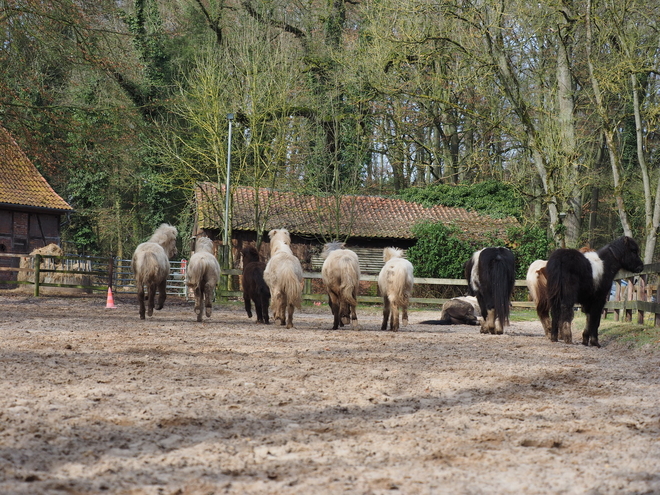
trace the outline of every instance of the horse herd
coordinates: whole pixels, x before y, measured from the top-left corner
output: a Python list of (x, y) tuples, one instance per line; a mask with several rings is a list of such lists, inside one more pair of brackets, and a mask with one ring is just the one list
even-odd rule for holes
[[(643, 268), (638, 245), (632, 238), (623, 236), (598, 250), (556, 249), (547, 260), (537, 260), (529, 266), (526, 279), (530, 294), (547, 337), (555, 343), (561, 337), (567, 344), (572, 342), (571, 328), (574, 304), (580, 304), (586, 316), (586, 327), (583, 333), (583, 344), (599, 347), (598, 330), (602, 311), (617, 271), (624, 269), (638, 274)], [(477, 324), (480, 316), (481, 333), (502, 334), (509, 321), (511, 299), (515, 283), (515, 262), (513, 253), (505, 247), (487, 247), (474, 253), (464, 265), (464, 273), (468, 286), (468, 296), (452, 299), (444, 304), (441, 319), (421, 323), (447, 324), (460, 323)], [(258, 251), (252, 245), (243, 248), (243, 294), (246, 313), (251, 319), (253, 302), (258, 323), (269, 324), (269, 304), (274, 318), (287, 328), (293, 327), (293, 315), (296, 308), (301, 309), (303, 276), (302, 264), (292, 251), (290, 233), (285, 229), (270, 230), (270, 258), (267, 263), (260, 260)], [(139, 315), (141, 319), (162, 308), (166, 297), (165, 286), (169, 271), (169, 259), (176, 254), (177, 228), (163, 223), (148, 241), (137, 246), (132, 259), (132, 266), (138, 290)], [(360, 273), (358, 255), (339, 242), (325, 244), (323, 252), (322, 280), (327, 292), (333, 319), (333, 330), (349, 324), (354, 330), (358, 328), (356, 310), (359, 289)], [(414, 283), (413, 267), (399, 248), (387, 247), (383, 253), (384, 264), (378, 277), (378, 287), (383, 299), (383, 317), (381, 330), (397, 330), (408, 323), (408, 306)], [(209, 238), (201, 237), (196, 240), (196, 250), (187, 264), (186, 284), (195, 297), (194, 310), (198, 321), (202, 320), (203, 307), (207, 317), (211, 317), (213, 295), (220, 276), (220, 266), (213, 253), (213, 243)]]

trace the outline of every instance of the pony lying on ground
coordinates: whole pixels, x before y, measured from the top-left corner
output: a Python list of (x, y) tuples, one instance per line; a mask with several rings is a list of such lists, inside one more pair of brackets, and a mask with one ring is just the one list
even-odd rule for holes
[(290, 246), (290, 235), (286, 229), (274, 229), (269, 232), (271, 247), (271, 256), (264, 271), (264, 278), (269, 287), (272, 299), (271, 304), (273, 309), (274, 319), (278, 320), (289, 329), (293, 327), (292, 319), (295, 308), (301, 309), (302, 294), (303, 272), (301, 264), (297, 257), (293, 255)]
[[(166, 283), (170, 270), (169, 259), (177, 254), (176, 244), (177, 230), (174, 226), (165, 223), (160, 225), (148, 241), (137, 246), (132, 258), (131, 267), (134, 274), (138, 298), (140, 319), (145, 319), (145, 285), (147, 286), (148, 316), (153, 316), (154, 306), (156, 310), (162, 309), (166, 298)], [(155, 295), (158, 290), (159, 296), (155, 305)]]
[(252, 318), (251, 303), (253, 300), (257, 318), (257, 323), (269, 324), (269, 315), (268, 310), (271, 296), (269, 288), (264, 279), (264, 271), (267, 263), (261, 261), (257, 249), (253, 246), (247, 246), (242, 250), (243, 264), (243, 274), (242, 278), (244, 303), (246, 312), (249, 318)]
[(324, 261), (322, 268), (322, 279), (328, 293), (331, 310), (334, 317), (333, 330), (350, 322), (353, 329), (357, 328), (356, 306), (359, 289), (360, 273), (359, 261), (356, 253), (350, 250), (344, 249), (344, 243), (332, 242), (325, 245), (322, 254)]
[(547, 293), (547, 279), (546, 270), (547, 260), (535, 260), (528, 269), (526, 276), (526, 282), (531, 299), (535, 304), (537, 314), (542, 324), (546, 336), (550, 337), (551, 326), (549, 301)]
[(457, 324), (478, 325), (478, 315), (480, 315), (480, 308), (476, 297), (472, 296), (462, 296), (450, 299), (443, 304), (442, 310), (440, 316), (440, 320), (428, 320), (420, 322), (422, 324), (427, 324), (446, 325)]
[(212, 303), (214, 296), (216, 286), (220, 277), (220, 266), (214, 254), (213, 241), (206, 237), (198, 237), (195, 243), (195, 251), (188, 262), (186, 272), (186, 286), (194, 293), (195, 301), (194, 310), (197, 316), (197, 321), (202, 321), (202, 307), (205, 307), (206, 316), (210, 317), (212, 313)]
[(502, 247), (488, 247), (474, 253), (465, 265), (465, 276), (468, 283), (468, 293), (477, 297), (483, 319), (481, 326), (481, 333), (503, 334), (504, 328), (509, 323), (510, 301), (515, 283), (515, 266), (514, 255), (509, 249)]
[(384, 300), (383, 319), (381, 330), (386, 330), (389, 322), (390, 329), (397, 332), (399, 328), (399, 310), (401, 310), (402, 316), (402, 325), (406, 326), (408, 322), (407, 310), (414, 283), (413, 270), (413, 265), (403, 257), (403, 251), (397, 248), (389, 247), (384, 249), (383, 259), (385, 263), (379, 274), (378, 281), (378, 286)]
[(595, 252), (584, 252), (574, 249), (558, 249), (551, 254), (546, 267), (548, 295), (552, 318), (550, 341), (557, 342), (561, 332), (565, 343), (572, 343), (571, 325), (573, 318), (573, 308), (575, 304), (580, 304), (586, 316), (586, 325), (582, 335), (584, 345), (599, 347), (598, 330), (602, 312), (616, 274), (622, 268), (634, 273), (640, 272), (644, 266), (639, 254), (639, 247), (631, 237), (623, 236)]

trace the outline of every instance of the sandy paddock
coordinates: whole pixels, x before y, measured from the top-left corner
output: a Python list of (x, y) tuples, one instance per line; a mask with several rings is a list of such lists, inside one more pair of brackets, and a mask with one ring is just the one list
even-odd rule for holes
[(362, 331), (333, 330), (329, 307), (307, 307), (294, 315), (295, 329), (257, 325), (236, 305), (216, 305), (211, 319), (196, 323), (191, 303), (169, 298), (165, 309), (140, 322), (134, 298), (116, 298), (117, 309), (105, 309), (105, 296), (74, 298), (0, 295), (0, 494), (138, 494), (173, 495), (234, 493), (305, 494), (331, 493), (372, 494), (629, 494), (660, 493), (660, 350), (654, 349), (631, 350), (603, 339), (601, 349), (546, 341), (539, 322), (513, 323), (504, 336), (483, 335), (471, 326), (436, 327), (418, 324), (438, 312), (412, 311), (411, 324), (398, 333), (381, 332), (379, 308), (357, 310)]

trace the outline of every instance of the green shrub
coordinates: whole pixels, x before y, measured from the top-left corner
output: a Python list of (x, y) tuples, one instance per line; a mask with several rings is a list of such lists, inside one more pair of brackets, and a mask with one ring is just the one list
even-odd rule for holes
[(525, 203), (523, 198), (511, 185), (495, 180), (488, 180), (481, 183), (452, 185), (446, 184), (436, 184), (422, 188), (410, 188), (403, 191), (397, 196), (401, 199), (419, 203), (426, 207), (431, 207), (437, 205), (442, 205), (450, 207), (459, 207), (486, 214), (498, 218), (510, 216), (521, 219), (525, 208)]
[(463, 265), (474, 252), (485, 247), (505, 246), (512, 250), (516, 260), (516, 279), (523, 279), (530, 264), (537, 259), (547, 259), (551, 243), (544, 230), (536, 226), (528, 227), (514, 227), (507, 230), (506, 240), (494, 236), (485, 241), (477, 242), (469, 242), (458, 237), (461, 232), (458, 228), (440, 223), (424, 222), (413, 227), (413, 233), (418, 240), (416, 244), (407, 250), (407, 257), (415, 267), (415, 276), (419, 277), (460, 279), (464, 277)]

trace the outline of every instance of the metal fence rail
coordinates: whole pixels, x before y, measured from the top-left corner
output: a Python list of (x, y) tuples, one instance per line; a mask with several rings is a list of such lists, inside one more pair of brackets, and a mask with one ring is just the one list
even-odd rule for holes
[[(39, 295), (39, 287), (54, 287), (76, 289), (87, 291), (106, 291), (110, 285), (115, 292), (136, 294), (137, 290), (131, 267), (131, 261), (112, 257), (96, 257), (73, 255), (58, 256), (0, 253), (0, 272), (3, 276), (0, 280), (1, 286), (33, 285), (35, 295)], [(185, 259), (178, 261), (170, 261), (170, 275), (167, 281), (167, 294), (186, 297), (185, 272), (187, 263)]]

